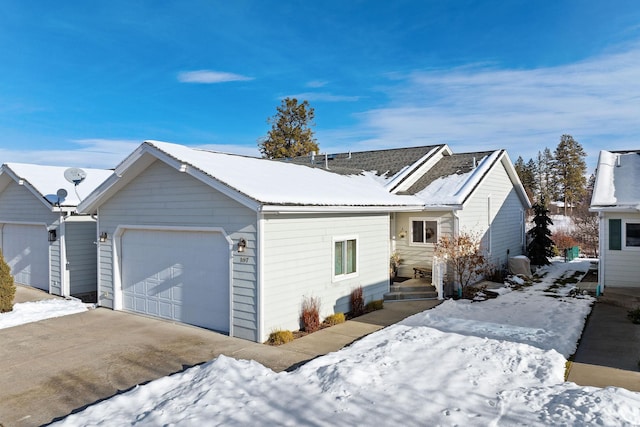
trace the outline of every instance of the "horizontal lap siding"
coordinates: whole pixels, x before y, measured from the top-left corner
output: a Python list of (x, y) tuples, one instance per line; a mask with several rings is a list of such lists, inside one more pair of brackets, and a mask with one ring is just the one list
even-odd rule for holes
[[(57, 228), (59, 224), (59, 214), (53, 212), (44, 205), (36, 196), (23, 186), (19, 185), (15, 182), (11, 182), (0, 194), (0, 224), (6, 222), (40, 223), (45, 224), (51, 228)], [(51, 293), (61, 294), (60, 248), (60, 240), (58, 239), (54, 242), (49, 242), (49, 276)], [(46, 234), (43, 238), (47, 238)]]
[[(234, 335), (246, 339), (255, 340), (257, 328), (256, 295), (255, 241), (256, 235), (256, 213), (238, 203), (187, 174), (179, 172), (160, 161), (156, 161), (126, 186), (99, 208), (99, 232), (107, 232), (111, 238), (119, 224), (127, 225), (221, 227), (236, 242), (241, 238), (247, 239), (247, 251), (241, 255), (245, 262), (241, 263), (238, 254), (234, 252), (233, 287)], [(100, 304), (109, 307), (113, 307), (113, 288), (112, 242), (110, 237), (107, 243), (100, 244), (99, 263), (99, 286)]]
[[(402, 261), (397, 274), (402, 277), (411, 277), (413, 274), (413, 267), (418, 266), (431, 267), (434, 254), (435, 244), (417, 245), (411, 243), (411, 223), (412, 219), (437, 220), (439, 224), (439, 238), (443, 236), (451, 236), (453, 233), (454, 223), (453, 214), (450, 212), (419, 212), (415, 213), (396, 213), (395, 234), (395, 249)], [(403, 239), (399, 234), (403, 230), (407, 233)]]
[[(502, 267), (506, 265), (508, 257), (523, 254), (523, 232), (522, 211), (525, 207), (521, 203), (520, 199), (502, 164), (498, 163), (493, 168), (465, 204), (459, 215), (460, 219), (460, 231), (473, 233), (482, 237), (483, 247), (488, 250), (489, 242), (490, 246), (489, 261), (497, 267)], [(490, 196), (490, 212), (489, 214), (488, 200)], [(491, 223), (491, 230), (489, 231), (488, 223)]]
[(605, 286), (618, 287), (640, 287), (640, 250), (632, 249), (609, 250), (609, 219), (622, 219), (622, 241), (624, 246), (625, 233), (624, 226), (624, 220), (640, 222), (640, 214), (609, 213), (605, 213), (604, 232), (600, 233), (604, 241), (600, 246), (604, 253), (604, 259), (606, 264), (604, 267), (604, 277), (600, 280)]
[[(321, 301), (321, 319), (336, 312), (349, 312), (349, 295), (357, 286), (362, 286), (366, 301), (381, 299), (388, 290), (388, 278), (389, 252), (388, 248), (389, 218), (387, 214), (339, 215), (296, 215), (266, 216), (264, 223), (264, 282), (263, 286), (264, 326), (264, 339), (273, 330), (279, 328), (293, 330), (299, 329), (299, 317), (303, 297), (318, 297)], [(358, 241), (358, 277), (332, 282), (334, 264), (333, 253), (334, 237), (356, 237)]]

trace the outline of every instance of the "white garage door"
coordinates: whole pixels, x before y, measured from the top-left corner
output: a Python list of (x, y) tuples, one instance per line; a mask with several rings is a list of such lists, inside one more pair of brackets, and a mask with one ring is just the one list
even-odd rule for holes
[(225, 332), (229, 332), (229, 244), (221, 233), (213, 232), (160, 231), (148, 230), (126, 230), (122, 236), (121, 247), (121, 265), (124, 309)]
[(46, 227), (42, 225), (5, 224), (2, 231), (2, 248), (4, 257), (11, 269), (12, 274), (16, 283), (30, 286), (49, 291), (49, 252), (48, 233)]

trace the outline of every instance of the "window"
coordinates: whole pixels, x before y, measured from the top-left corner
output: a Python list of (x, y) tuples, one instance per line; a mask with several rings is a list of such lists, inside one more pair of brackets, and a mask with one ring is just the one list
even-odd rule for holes
[(625, 246), (628, 247), (640, 248), (640, 223), (627, 222), (625, 225)]
[(412, 219), (412, 231), (411, 242), (417, 244), (424, 244), (431, 243), (435, 244), (438, 239), (438, 224), (436, 220), (422, 220)]
[(336, 239), (334, 242), (334, 276), (340, 278), (357, 273), (357, 240), (354, 238), (347, 238), (343, 239)]

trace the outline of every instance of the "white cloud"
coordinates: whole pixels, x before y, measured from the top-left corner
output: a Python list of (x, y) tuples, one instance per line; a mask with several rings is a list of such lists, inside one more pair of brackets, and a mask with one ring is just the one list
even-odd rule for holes
[(626, 51), (606, 54), (573, 64), (535, 69), (499, 69), (482, 66), (470, 66), (454, 70), (416, 71), (399, 80), (395, 75), (385, 90), (391, 101), (386, 107), (369, 110), (356, 115), (359, 124), (344, 135), (337, 129), (325, 135), (334, 138), (327, 143), (335, 143), (337, 137), (358, 142), (356, 146), (383, 147), (449, 143), (456, 152), (498, 148), (507, 148), (513, 160), (519, 155), (527, 159), (546, 147), (554, 150), (562, 134), (567, 133), (572, 135), (587, 149), (590, 172), (600, 149), (640, 147), (640, 45)]
[(309, 81), (306, 85), (307, 87), (314, 88), (318, 88), (326, 86), (328, 83), (327, 81), (319, 80), (312, 80), (314, 81)]
[(236, 81), (246, 81), (253, 80), (253, 78), (237, 74), (210, 70), (197, 70), (195, 71), (187, 71), (178, 73), (178, 81), (185, 83), (198, 83), (209, 84)]
[(288, 95), (281, 98), (283, 99), (287, 97), (290, 98), (295, 98), (301, 100), (313, 101), (330, 102), (353, 102), (358, 101), (361, 97), (357, 96), (335, 95), (330, 93), (324, 92), (305, 92), (296, 94)]

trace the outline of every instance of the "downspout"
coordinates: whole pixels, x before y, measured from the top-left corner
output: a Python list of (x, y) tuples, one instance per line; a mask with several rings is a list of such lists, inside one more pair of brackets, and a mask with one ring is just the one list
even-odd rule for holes
[(263, 293), (264, 285), (264, 270), (263, 266), (264, 258), (264, 214), (259, 207), (257, 214), (257, 238), (255, 262), (257, 271), (256, 280), (257, 280), (256, 287), (257, 322), (257, 329), (256, 333), (258, 342), (263, 342), (266, 336), (263, 336), (264, 328), (264, 297)]
[(599, 210), (598, 214), (599, 222), (599, 248), (598, 277), (598, 282), (596, 290), (596, 295), (597, 297), (604, 293), (605, 285), (605, 278), (606, 270), (605, 266), (606, 262), (606, 252), (605, 237), (607, 233), (605, 231), (605, 226), (606, 222), (604, 216), (604, 212)]

